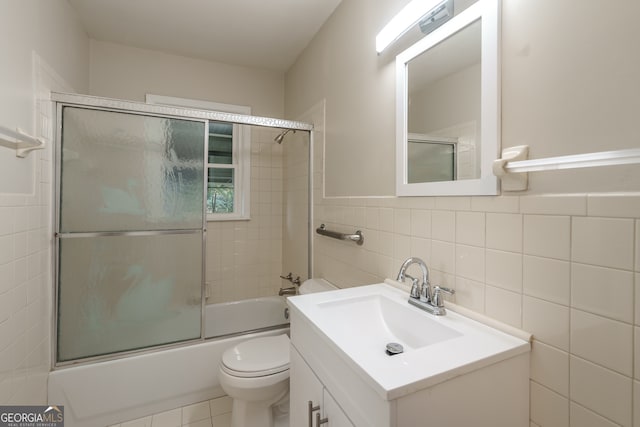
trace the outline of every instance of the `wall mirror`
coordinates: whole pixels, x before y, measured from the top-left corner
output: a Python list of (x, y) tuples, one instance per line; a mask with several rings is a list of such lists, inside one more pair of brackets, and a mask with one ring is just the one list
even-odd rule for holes
[(477, 195), (498, 195), (498, 179), (492, 174), (491, 164), (497, 157), (500, 145), (499, 15), (499, 0), (479, 0), (396, 57), (397, 96), (396, 111), (396, 195), (401, 196)]

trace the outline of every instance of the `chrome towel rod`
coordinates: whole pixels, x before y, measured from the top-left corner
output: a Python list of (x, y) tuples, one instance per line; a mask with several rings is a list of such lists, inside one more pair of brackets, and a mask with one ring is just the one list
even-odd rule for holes
[(325, 224), (321, 224), (316, 230), (316, 233), (329, 237), (341, 240), (350, 240), (357, 243), (358, 245), (362, 245), (364, 241), (364, 237), (361, 231), (359, 230), (356, 231), (355, 234), (346, 234), (334, 231), (327, 230)]

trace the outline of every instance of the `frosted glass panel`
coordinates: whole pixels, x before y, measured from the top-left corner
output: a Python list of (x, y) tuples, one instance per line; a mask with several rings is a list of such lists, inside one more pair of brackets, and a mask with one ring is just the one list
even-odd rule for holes
[(153, 236), (113, 236), (66, 238), (60, 239), (58, 314), (58, 362), (199, 338), (201, 333), (202, 235), (199, 231), (189, 234), (169, 234)]
[(75, 232), (190, 229), (202, 228), (203, 204), (205, 122), (69, 107), (63, 107), (62, 126), (60, 232)]
[(416, 142), (408, 140), (408, 183), (451, 181), (456, 179), (455, 172), (455, 145), (451, 144), (431, 143), (423, 141)]

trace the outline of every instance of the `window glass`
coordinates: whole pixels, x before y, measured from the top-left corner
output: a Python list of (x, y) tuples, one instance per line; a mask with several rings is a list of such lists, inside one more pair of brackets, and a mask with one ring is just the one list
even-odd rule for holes
[(208, 172), (207, 203), (207, 213), (234, 213), (234, 198), (235, 194), (234, 177), (234, 168), (221, 168), (209, 167)]
[[(207, 141), (208, 145), (205, 157), (207, 172), (206, 205), (207, 221), (246, 220), (250, 219), (251, 143), (251, 130), (249, 126), (220, 121), (209, 121)], [(251, 107), (226, 104), (191, 99), (170, 97), (147, 94), (146, 101), (152, 103), (177, 106), (246, 115), (251, 115)]]
[(225, 123), (211, 122), (209, 126), (208, 163), (225, 164), (233, 164), (233, 125), (229, 123)]

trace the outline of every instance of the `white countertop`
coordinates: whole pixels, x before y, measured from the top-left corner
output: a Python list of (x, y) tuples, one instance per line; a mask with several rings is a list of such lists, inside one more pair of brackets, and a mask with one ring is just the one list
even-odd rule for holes
[[(442, 382), (452, 378), (530, 351), (530, 343), (526, 341), (449, 310), (445, 316), (435, 316), (408, 304), (408, 293), (384, 283), (313, 294), (295, 296), (288, 299), (291, 309), (308, 321), (309, 333), (315, 333), (325, 344), (329, 346), (367, 383), (385, 400), (392, 400)], [(403, 353), (392, 356), (385, 354), (385, 346), (390, 341), (400, 342), (406, 349)]]

